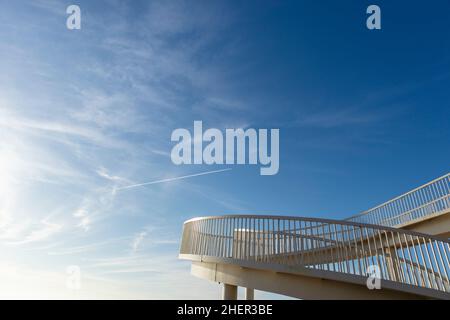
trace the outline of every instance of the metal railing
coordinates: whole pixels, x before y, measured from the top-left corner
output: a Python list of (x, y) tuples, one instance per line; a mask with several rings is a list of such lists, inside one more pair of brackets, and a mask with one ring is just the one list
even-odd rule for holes
[(425, 217), (435, 215), (450, 210), (450, 173), (445, 175), (413, 190), (395, 198), (376, 207), (346, 219), (349, 221), (388, 226), (399, 226), (419, 220)]
[(274, 265), (288, 266), (300, 270), (318, 270), (322, 272), (331, 272), (368, 278), (367, 270), (369, 266), (376, 266), (380, 272), (380, 278), (415, 287), (432, 289), (450, 293), (449, 277), (450, 271), (450, 242), (433, 237), (413, 232), (383, 226), (363, 224), (350, 221), (341, 221), (311, 218), (268, 216), (237, 216), (195, 218), (184, 223), (180, 252), (182, 256), (191, 255), (200, 257), (212, 257), (236, 263), (250, 263), (260, 267)]

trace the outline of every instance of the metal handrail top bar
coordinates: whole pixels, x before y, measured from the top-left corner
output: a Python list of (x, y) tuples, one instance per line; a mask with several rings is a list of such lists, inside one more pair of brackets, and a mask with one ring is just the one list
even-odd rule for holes
[(225, 219), (237, 218), (246, 219), (269, 219), (292, 220), (298, 220), (312, 222), (320, 222), (329, 224), (342, 225), (347, 225), (356, 227), (374, 229), (399, 233), (429, 238), (430, 239), (450, 244), (450, 239), (445, 239), (435, 236), (410, 230), (405, 230), (397, 228), (374, 224), (370, 224), (358, 222), (343, 220), (325, 219), (321, 218), (305, 217), (288, 216), (266, 215), (225, 215), (221, 216), (212, 216), (198, 217), (190, 219), (183, 223), (186, 224), (198, 221), (208, 220)]

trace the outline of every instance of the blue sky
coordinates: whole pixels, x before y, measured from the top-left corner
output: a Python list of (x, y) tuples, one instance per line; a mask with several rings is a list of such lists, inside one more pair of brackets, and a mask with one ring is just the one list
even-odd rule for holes
[[(195, 216), (238, 213), (250, 213), (342, 218), (358, 213), (448, 172), (450, 125), (450, 72), (449, 1), (438, 0), (426, 6), (423, 2), (375, 1), (382, 9), (382, 31), (368, 31), (365, 26), (367, 1), (136, 1), (1, 1), (0, 20), (0, 236), (0, 297), (121, 298), (220, 298), (219, 286), (190, 276), (189, 263), (177, 260), (182, 221)], [(280, 172), (274, 176), (260, 176), (258, 166), (231, 166), (231, 171), (119, 191), (121, 186), (229, 168), (225, 166), (175, 166), (170, 159), (170, 133), (177, 128), (192, 128), (194, 120), (201, 120), (207, 128), (280, 128)], [(66, 30), (66, 7), (75, 2), (82, 9), (82, 30)], [(66, 266), (79, 265), (82, 273), (82, 290), (66, 290)], [(258, 292), (256, 297), (273, 297)]]

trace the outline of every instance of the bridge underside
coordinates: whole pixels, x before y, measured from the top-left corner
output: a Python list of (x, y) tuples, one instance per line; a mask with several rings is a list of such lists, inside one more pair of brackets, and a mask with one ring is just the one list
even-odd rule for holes
[(369, 290), (365, 285), (322, 278), (308, 276), (304, 275), (264, 270), (222, 263), (202, 262), (196, 261), (192, 263), (191, 271), (194, 276), (204, 279), (229, 285), (239, 286), (276, 293), (301, 299), (326, 299), (330, 300), (337, 299), (349, 299), (353, 300), (364, 299), (423, 299), (424, 296), (383, 288), (383, 283), (380, 289)]
[(450, 239), (450, 210), (447, 210), (438, 214), (422, 218), (423, 219), (413, 221), (412, 223), (396, 226), (405, 230), (409, 230), (426, 234), (437, 236), (444, 239)]

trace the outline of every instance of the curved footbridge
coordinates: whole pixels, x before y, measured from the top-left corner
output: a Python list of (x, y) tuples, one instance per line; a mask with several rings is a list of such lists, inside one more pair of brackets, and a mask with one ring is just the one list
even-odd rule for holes
[(192, 260), (192, 274), (196, 276), (223, 284), (224, 299), (237, 299), (237, 286), (246, 287), (246, 299), (253, 299), (254, 289), (272, 292), (304, 299), (450, 299), (450, 244), (449, 240), (450, 224), (450, 173), (442, 177), (372, 209), (345, 220), (336, 220), (300, 217), (245, 215), (193, 218), (184, 224), (179, 258)]

